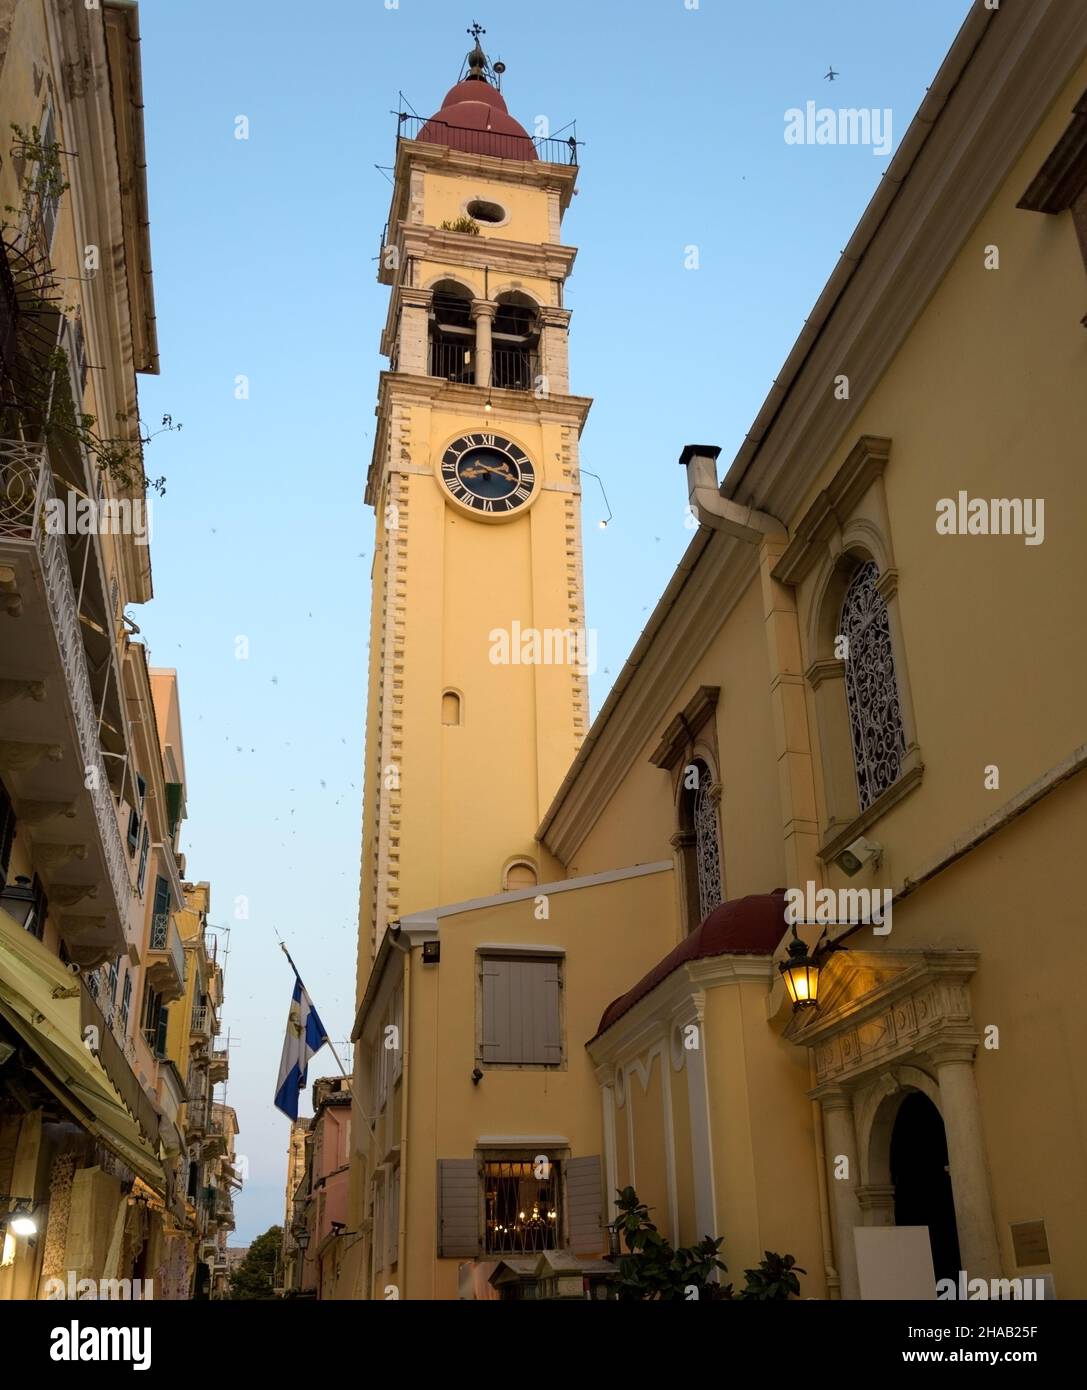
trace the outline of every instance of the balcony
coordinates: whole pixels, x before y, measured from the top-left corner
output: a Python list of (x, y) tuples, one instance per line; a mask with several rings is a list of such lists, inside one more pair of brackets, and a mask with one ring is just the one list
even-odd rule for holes
[(226, 1154), (227, 1140), (223, 1123), (221, 1116), (217, 1115), (213, 1106), (207, 1120), (203, 1153), (203, 1159), (216, 1157)]
[(206, 1096), (194, 1099), (190, 1098), (186, 1106), (185, 1130), (190, 1137), (198, 1137), (203, 1135), (207, 1124), (207, 1111)]
[(564, 140), (553, 138), (539, 138), (457, 126), (438, 120), (401, 112), (398, 116), (397, 142), (404, 140), (418, 140), (426, 143), (443, 145), (472, 154), (482, 154), (498, 158), (576, 166), (578, 141), (572, 136)]
[(167, 1003), (180, 998), (184, 992), (184, 978), (185, 970), (184, 949), (175, 923), (169, 912), (153, 916), (147, 959), (147, 978)]
[[(72, 960), (86, 970), (125, 950), (125, 925), (132, 894), (128, 868), (103, 751), (103, 741), (124, 747), (123, 738), (100, 716), (111, 683), (117, 685), (112, 619), (93, 620), (87, 610), (95, 585), (80, 580), (81, 601), (77, 601), (72, 572), (99, 578), (97, 538), (71, 536), (46, 528), (47, 503), (57, 501), (49, 453), (43, 444), (0, 438), (0, 608), (5, 609), (6, 636), (0, 651), (0, 679), (7, 695), (0, 727), (0, 773), (12, 794), (18, 820), (32, 831), (35, 866), (46, 880), (57, 925)], [(85, 645), (92, 630), (96, 635), (95, 685)]]
[(192, 1037), (199, 1040), (209, 1040), (211, 1035), (212, 1009), (207, 1005), (198, 1005), (193, 1008), (191, 1017), (190, 1032)]
[(213, 1085), (227, 1080), (229, 1073), (229, 1053), (227, 1047), (215, 1047), (212, 1051), (209, 1058), (209, 1082)]

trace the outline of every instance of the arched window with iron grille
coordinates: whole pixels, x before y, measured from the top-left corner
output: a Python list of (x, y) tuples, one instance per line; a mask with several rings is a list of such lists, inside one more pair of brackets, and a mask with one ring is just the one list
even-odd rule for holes
[(845, 652), (845, 686), (860, 811), (864, 810), (900, 778), (906, 747), (887, 606), (877, 586), (879, 568), (873, 560), (860, 565), (850, 581), (841, 610), (839, 630), (848, 643)]

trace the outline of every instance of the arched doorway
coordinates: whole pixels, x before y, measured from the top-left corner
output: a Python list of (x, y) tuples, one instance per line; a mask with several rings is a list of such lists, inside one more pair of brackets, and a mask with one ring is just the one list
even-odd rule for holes
[(921, 1091), (910, 1090), (897, 1108), (890, 1140), (890, 1174), (894, 1189), (894, 1224), (898, 1226), (928, 1226), (936, 1279), (957, 1279), (961, 1265), (952, 1189), (948, 1166), (948, 1152), (943, 1119), (933, 1101)]

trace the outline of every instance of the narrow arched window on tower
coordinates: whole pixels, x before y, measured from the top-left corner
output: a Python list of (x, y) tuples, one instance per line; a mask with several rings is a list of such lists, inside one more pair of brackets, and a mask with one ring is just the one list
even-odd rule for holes
[(492, 381), (495, 386), (518, 390), (533, 390), (539, 370), (539, 351), (540, 333), (538, 308), (526, 294), (514, 290), (497, 295), (497, 308), (492, 330)]
[(475, 331), (471, 313), (471, 292), (456, 281), (444, 280), (434, 286), (429, 325), (429, 374), (460, 384), (474, 384), (474, 361)]
[(849, 584), (841, 611), (840, 632), (848, 641), (845, 663), (845, 686), (860, 811), (864, 810), (899, 779), (906, 749), (887, 607), (877, 587), (879, 568), (873, 560), (860, 564)]
[(453, 726), (461, 724), (461, 697), (455, 691), (447, 690), (442, 694), (442, 724)]

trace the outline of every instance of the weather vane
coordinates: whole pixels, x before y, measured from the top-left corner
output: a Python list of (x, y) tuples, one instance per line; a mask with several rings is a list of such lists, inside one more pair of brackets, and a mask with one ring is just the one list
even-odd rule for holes
[(472, 36), (478, 45), (480, 36), (486, 33), (486, 30), (475, 21), (472, 26), (465, 32)]

